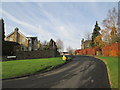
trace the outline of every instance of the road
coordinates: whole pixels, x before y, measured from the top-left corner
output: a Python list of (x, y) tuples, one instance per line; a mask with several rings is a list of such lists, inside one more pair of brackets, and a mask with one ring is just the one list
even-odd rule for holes
[(110, 88), (109, 82), (108, 75), (107, 71), (106, 66), (102, 61), (93, 57), (87, 56), (74, 56), (76, 57), (72, 59), (71, 62), (68, 63), (58, 68), (51, 71), (34, 75), (20, 78), (5, 80), (4, 79), (2, 83), (3, 88)]

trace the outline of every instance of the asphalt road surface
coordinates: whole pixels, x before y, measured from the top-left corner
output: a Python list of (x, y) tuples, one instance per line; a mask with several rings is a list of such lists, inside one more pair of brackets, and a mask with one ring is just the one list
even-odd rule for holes
[(93, 57), (87, 56), (75, 56), (72, 61), (58, 68), (51, 71), (34, 75), (26, 77), (19, 78), (6, 80), (3, 80), (2, 84), (3, 88), (110, 88), (108, 76), (107, 70), (105, 64), (100, 60)]

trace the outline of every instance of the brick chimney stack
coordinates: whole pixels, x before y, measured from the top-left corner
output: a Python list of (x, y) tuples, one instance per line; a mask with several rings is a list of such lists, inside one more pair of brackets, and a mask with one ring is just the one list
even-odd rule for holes
[(18, 33), (19, 29), (17, 27), (14, 29), (15, 35), (15, 42), (19, 43), (18, 42)]

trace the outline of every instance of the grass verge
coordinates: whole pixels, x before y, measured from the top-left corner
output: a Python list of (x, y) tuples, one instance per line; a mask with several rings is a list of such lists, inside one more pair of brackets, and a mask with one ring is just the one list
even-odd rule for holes
[(110, 77), (111, 88), (118, 88), (118, 57), (98, 57), (101, 59), (106, 63), (108, 69), (109, 79)]
[(5, 79), (10, 78), (23, 76), (32, 74), (42, 71), (47, 71), (52, 69), (58, 66), (59, 65), (63, 64), (66, 62), (60, 58), (62, 57), (57, 57), (55, 58), (51, 58), (37, 59), (22, 60), (18, 60), (12, 61), (0, 62), (1, 63), (2, 63), (2, 79)]

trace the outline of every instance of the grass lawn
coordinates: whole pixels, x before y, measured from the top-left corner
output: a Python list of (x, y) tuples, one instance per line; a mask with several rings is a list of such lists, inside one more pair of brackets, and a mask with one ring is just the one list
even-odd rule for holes
[(101, 59), (107, 64), (108, 71), (111, 84), (111, 88), (118, 88), (118, 57), (98, 57)]
[(42, 71), (46, 71), (51, 69), (55, 67), (64, 63), (66, 62), (60, 58), (62, 57), (57, 57), (55, 58), (51, 58), (37, 59), (22, 60), (9, 61), (1, 62), (0, 63), (2, 63), (2, 77), (3, 79), (8, 78), (16, 77), (20, 76), (27, 75)]

